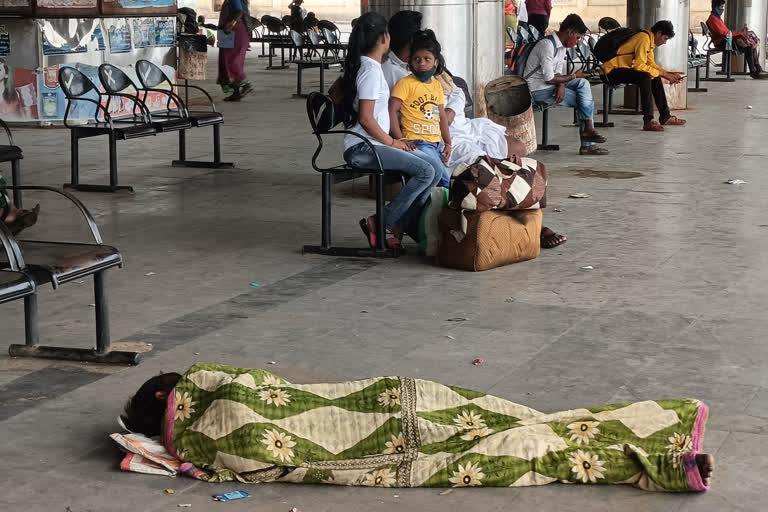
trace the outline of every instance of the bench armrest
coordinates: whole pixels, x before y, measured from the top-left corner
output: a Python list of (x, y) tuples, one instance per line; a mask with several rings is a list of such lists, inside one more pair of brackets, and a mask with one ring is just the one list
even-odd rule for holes
[(78, 198), (71, 194), (62, 190), (48, 186), (31, 186), (25, 185), (21, 186), (15, 185), (10, 185), (6, 188), (13, 190), (34, 190), (51, 192), (59, 194), (68, 199), (78, 209), (85, 219), (95, 242), (100, 245), (103, 244), (103, 241), (96, 223), (89, 211), (85, 206)]
[(0, 120), (0, 124), (6, 133), (7, 137), (8, 137), (9, 143), (12, 147), (14, 144), (12, 137), (12, 134), (7, 124), (1, 119)]
[(168, 99), (166, 106), (166, 110), (171, 113), (171, 109), (170, 104), (172, 99), (181, 114), (183, 118), (189, 117), (188, 110), (185, 104), (177, 94), (170, 90), (165, 89), (151, 88), (144, 88), (143, 90), (145, 94), (144, 99), (146, 100), (147, 96), (149, 92), (155, 92), (167, 95)]
[(359, 138), (362, 142), (366, 144), (373, 153), (376, 158), (379, 172), (383, 175), (384, 169), (379, 156), (375, 150), (375, 146), (370, 140), (370, 139), (356, 132), (348, 130), (329, 130), (331, 131), (316, 132), (312, 132), (317, 136), (320, 141), (320, 143), (312, 159), (312, 164), (315, 169), (322, 172), (322, 170), (317, 167), (316, 160), (320, 153), (323, 147), (321, 136), (326, 134), (341, 135), (352, 135)]
[[(68, 124), (68, 118), (70, 107), (74, 101), (84, 101), (95, 104), (97, 107), (94, 115), (94, 119), (97, 123), (99, 122), (98, 117), (99, 110), (103, 111), (104, 119), (109, 125), (111, 131), (114, 129), (110, 114), (104, 105), (102, 105), (100, 101), (97, 101), (91, 98), (79, 97), (67, 97), (67, 106), (65, 111), (65, 115), (63, 120), (64, 126), (70, 129), (77, 128), (77, 125), (72, 126)], [(99, 97), (101, 100), (101, 93)]]
[(11, 270), (17, 271), (26, 267), (19, 247), (16, 241), (7, 227), (3, 222), (0, 222), (0, 242), (6, 253)]
[(134, 118), (136, 115), (136, 106), (138, 105), (141, 115), (142, 122), (149, 125), (152, 121), (151, 114), (148, 108), (144, 102), (136, 95), (132, 95), (127, 93), (119, 92), (108, 92), (103, 94), (108, 97), (108, 105), (110, 97), (122, 97), (130, 99), (134, 102), (133, 111)]
[[(206, 96), (210, 103), (211, 109), (212, 107), (212, 112), (217, 112), (212, 98), (210, 94), (204, 89), (196, 85), (182, 84), (177, 83), (173, 85), (178, 88), (178, 87), (182, 87), (182, 88), (199, 90)], [(188, 105), (187, 108), (188, 110)]]

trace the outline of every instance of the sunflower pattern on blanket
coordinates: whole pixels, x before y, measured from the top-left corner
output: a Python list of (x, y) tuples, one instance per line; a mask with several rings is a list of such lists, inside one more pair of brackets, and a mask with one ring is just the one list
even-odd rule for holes
[(685, 491), (705, 490), (694, 457), (700, 451), (708, 407), (696, 400), (682, 399), (626, 403), (547, 414), (491, 395), (425, 380), (402, 377), (385, 377), (331, 384), (291, 384), (267, 371), (201, 363), (189, 368), (168, 399), (164, 437), (167, 450), (182, 461), (180, 472), (203, 480), (255, 482), (276, 481), (388, 487), (453, 487), (542, 485), (553, 482), (631, 484), (647, 490)]

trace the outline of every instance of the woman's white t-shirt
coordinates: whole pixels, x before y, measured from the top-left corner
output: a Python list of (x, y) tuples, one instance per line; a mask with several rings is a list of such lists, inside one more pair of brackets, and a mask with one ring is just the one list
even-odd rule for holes
[[(356, 80), (357, 90), (357, 95), (354, 100), (353, 105), (355, 111), (359, 112), (359, 100), (371, 100), (375, 101), (373, 116), (376, 122), (387, 135), (390, 131), (390, 120), (388, 106), (390, 91), (385, 79), (380, 62), (363, 55)], [(374, 145), (383, 145), (377, 141), (362, 127), (359, 121), (349, 130), (368, 138)], [(344, 150), (363, 142), (359, 137), (347, 134), (344, 139)]]

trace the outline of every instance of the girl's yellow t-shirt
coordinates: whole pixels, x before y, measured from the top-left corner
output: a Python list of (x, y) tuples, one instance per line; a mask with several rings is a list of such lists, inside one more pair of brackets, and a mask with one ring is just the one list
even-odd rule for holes
[(406, 140), (423, 140), (429, 142), (441, 142), (439, 106), (444, 105), (445, 101), (442, 87), (438, 81), (433, 78), (429, 83), (420, 82), (412, 73), (397, 82), (392, 92), (392, 96), (399, 99), (403, 102), (400, 109), (401, 117), (401, 129)]

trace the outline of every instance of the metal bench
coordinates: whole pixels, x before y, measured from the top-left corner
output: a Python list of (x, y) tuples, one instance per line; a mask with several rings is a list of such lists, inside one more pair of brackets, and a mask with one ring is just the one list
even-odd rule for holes
[[(322, 195), (321, 244), (317, 246), (305, 245), (302, 253), (308, 253), (338, 256), (381, 257), (389, 256), (398, 257), (402, 250), (385, 248), (385, 231), (383, 215), (384, 201), (384, 184), (389, 180), (402, 180), (402, 175), (396, 171), (385, 171), (377, 156), (378, 165), (376, 169), (355, 168), (347, 164), (343, 164), (327, 168), (318, 167), (317, 160), (324, 146), (322, 135), (341, 135), (350, 134), (357, 137), (374, 151), (372, 143), (364, 136), (348, 130), (333, 130), (341, 121), (336, 108), (329, 97), (314, 91), (307, 97), (307, 112), (312, 130), (318, 141), (318, 146), (312, 158), (312, 167), (322, 175)], [(333, 185), (362, 176), (373, 176), (375, 184), (376, 206), (376, 234), (377, 248), (354, 248), (333, 247), (331, 237), (331, 222)]]
[[(13, 185), (21, 185), (20, 168), (20, 161), (23, 157), (22, 149), (14, 144), (12, 134), (7, 124), (0, 118), (0, 124), (6, 133), (8, 140), (8, 145), (0, 145), (0, 163), (5, 162), (10, 162), (12, 168), (11, 180)], [(13, 203), (18, 208), (23, 208), (21, 191), (15, 190), (13, 193)]]
[[(118, 173), (116, 140), (126, 140), (155, 135), (158, 131), (151, 125), (146, 107), (142, 107), (142, 115), (131, 121), (126, 120), (120, 121), (114, 120), (108, 110), (103, 104), (104, 100), (109, 98), (109, 94), (101, 93), (93, 82), (81, 72), (73, 67), (62, 67), (59, 71), (59, 82), (67, 100), (67, 105), (63, 121), (65, 126), (70, 129), (71, 141), (71, 182), (63, 186), (83, 191), (112, 192), (120, 190), (134, 191), (132, 187), (118, 185)], [(80, 184), (79, 179), (79, 139), (105, 135), (109, 138), (109, 185)], [(70, 117), (73, 108), (79, 101), (95, 105), (93, 118), (85, 120), (83, 124), (74, 124)]]
[[(116, 248), (104, 244), (95, 221), (86, 208), (78, 199), (67, 193), (51, 187), (33, 186), (14, 186), (9, 188), (52, 192), (64, 196), (75, 206), (84, 217), (93, 239), (93, 243), (76, 243), (41, 240), (16, 240), (0, 222), (0, 236), (5, 252), (6, 261), (0, 263), (0, 281), (4, 280), (15, 284), (0, 285), (0, 289), (11, 287), (0, 294), (25, 298), (25, 344), (11, 344), (8, 351), (11, 356), (19, 356), (119, 364), (139, 364), (140, 353), (125, 351), (111, 351), (111, 344), (107, 297), (106, 270), (123, 265), (122, 256)], [(56, 290), (60, 285), (93, 275), (96, 340), (96, 349), (39, 345), (37, 293), (30, 293), (30, 287), (19, 275), (5, 276), (9, 272), (22, 272), (32, 283), (31, 291), (39, 290), (40, 285), (50, 283)]]

